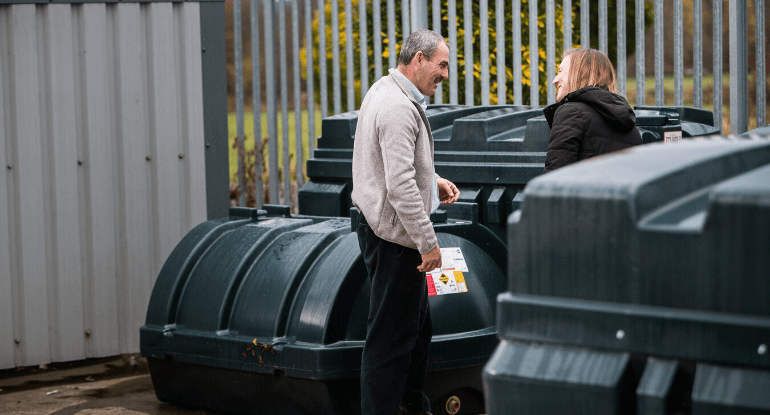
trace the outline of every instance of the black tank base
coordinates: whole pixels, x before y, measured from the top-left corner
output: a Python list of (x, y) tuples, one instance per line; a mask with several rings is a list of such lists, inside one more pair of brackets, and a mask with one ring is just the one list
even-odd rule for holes
[[(179, 406), (258, 415), (360, 415), (360, 378), (318, 381), (285, 376), (280, 371), (272, 375), (226, 369), (153, 358), (147, 358), (152, 379), (158, 400)], [(466, 415), (484, 413), (481, 372), (484, 365), (478, 365), (465, 368), (429, 372), (425, 391), (431, 401), (433, 415), (451, 414)]]

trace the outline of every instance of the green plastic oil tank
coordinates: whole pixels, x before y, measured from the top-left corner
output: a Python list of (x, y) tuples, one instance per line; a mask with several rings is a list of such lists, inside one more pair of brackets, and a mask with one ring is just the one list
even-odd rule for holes
[(567, 167), (532, 180), (526, 188), (523, 208), (509, 217), (509, 244), (508, 291), (498, 297), (498, 326), (501, 342), (484, 370), (488, 414), (770, 414), (770, 144), (770, 140), (714, 137), (665, 144), (659, 143), (636, 147), (615, 155)]
[[(436, 173), (454, 182), (461, 192), (460, 201), (479, 204), (479, 221), (502, 238), (505, 231), (505, 219), (517, 206), (513, 200), (530, 179), (542, 173), (548, 141), (548, 128), (539, 123), (530, 123), (531, 119), (542, 115), (542, 110), (521, 106), (482, 106), (430, 105), (426, 111), (434, 139), (434, 156)], [(299, 190), (299, 210), (301, 214), (324, 216), (345, 216), (351, 206), (350, 197), (352, 186), (352, 151), (358, 115), (357, 111), (326, 117), (322, 122), (322, 134), (318, 139), (318, 147), (307, 163), (308, 182)], [(450, 217), (456, 216), (452, 206), (447, 208)]]
[[(550, 133), (550, 129), (541, 110), (518, 106), (483, 106), (431, 105), (426, 112), (432, 131), (434, 142), (434, 161), (437, 174), (455, 183), (461, 192), (460, 201), (479, 204), (479, 221), (505, 240), (506, 220), (509, 214), (519, 208), (523, 199), (523, 189), (529, 181), (543, 172)], [(352, 188), (352, 151), (358, 112), (349, 112), (325, 118), (322, 122), (322, 135), (318, 140), (318, 147), (307, 163), (308, 182), (299, 191), (299, 210), (301, 214), (324, 216), (345, 216), (351, 206), (350, 195)], [(719, 134), (720, 129), (713, 127), (713, 116), (710, 111), (688, 107), (637, 107), (635, 111), (638, 127), (645, 143), (671, 141), (707, 135)], [(450, 217), (456, 215), (451, 206), (446, 208)]]
[[(287, 207), (265, 206), (265, 211), (233, 207), (229, 218), (202, 223), (187, 234), (168, 258), (155, 283), (141, 335), (141, 355), (147, 358), (157, 399), (179, 405), (254, 414), (360, 414), (360, 365), (368, 315), (370, 284), (353, 227), (358, 219), (290, 215)], [(436, 288), (437, 295), (429, 297), (434, 329), (426, 390), (434, 408), (443, 408), (450, 401), (459, 403), (463, 414), (484, 413), (481, 371), (496, 345), (495, 297), (506, 288), (505, 265), (507, 252), (502, 241), (477, 222), (477, 205), (460, 204), (468, 220), (447, 220), (445, 214), (436, 214), (434, 225), (441, 248), (455, 248), (461, 257), (450, 282)], [(451, 282), (463, 278), (467, 288), (464, 292)]]

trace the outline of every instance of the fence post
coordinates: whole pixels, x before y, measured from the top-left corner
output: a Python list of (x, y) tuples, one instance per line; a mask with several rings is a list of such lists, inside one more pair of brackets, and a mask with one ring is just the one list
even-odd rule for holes
[(262, 169), (263, 158), (260, 150), (262, 145), (261, 100), (261, 65), (259, 25), (259, 2), (256, 0), (251, 0), (251, 15), (252, 47), (252, 79), (253, 137), (255, 152), (255, 169), (254, 173), (255, 181), (255, 194), (256, 208), (261, 209), (263, 205), (263, 192)]
[(345, 0), (344, 7), (345, 18), (346, 48), (346, 73), (347, 111), (351, 112), (356, 110), (355, 93), (354, 61), (353, 52), (354, 41), (353, 34), (353, 17), (352, 0)]
[(702, 15), (702, 0), (694, 0), (693, 7), (694, 20), (693, 37), (693, 47), (694, 87), (694, 106), (697, 108), (703, 108), (703, 89), (702, 85), (703, 65), (703, 51), (702, 42), (703, 38)]
[(729, 0), (730, 72), (730, 134), (742, 134), (748, 130), (748, 86), (747, 79), (748, 75), (747, 50), (747, 5), (745, 0)]
[(764, 21), (765, 17), (764, 10), (764, 0), (754, 0), (755, 10), (755, 35), (756, 41), (755, 45), (756, 49), (756, 76), (755, 74), (756, 84), (757, 119), (756, 126), (759, 127), (764, 126), (766, 122), (766, 73), (765, 26)]
[(428, 29), (428, 5), (427, 0), (411, 0), (412, 24), (412, 30), (414, 31), (420, 29)]
[(722, 129), (722, 84), (723, 86), (722, 78), (723, 70), (722, 65), (723, 61), (722, 50), (723, 41), (722, 37), (723, 15), (723, 9), (722, 0), (713, 0), (713, 68), (713, 113), (715, 125)]
[(207, 219), (211, 220), (229, 216), (229, 152), (227, 124), (226, 47), (225, 14), (224, 2), (200, 2), (201, 42), (201, 66), (203, 83), (202, 87), (203, 101), (203, 122), (205, 146), (205, 162), (207, 213)]
[(464, 0), (463, 4), (464, 44), (465, 72), (464, 76), (465, 80), (465, 105), (474, 105), (474, 92), (473, 57), (473, 31), (472, 8), (472, 1), (468, 0)]
[(645, 75), (645, 41), (644, 37), (645, 27), (644, 0), (636, 0), (636, 23), (635, 21), (636, 34), (635, 38), (636, 44), (636, 48), (635, 52), (636, 58), (636, 71), (635, 75), (636, 81), (636, 105), (642, 106), (645, 105)]
[(246, 192), (245, 166), (244, 159), (240, 156), (245, 153), (244, 132), (244, 102), (243, 79), (242, 38), (241, 21), (241, 4), (240, 0), (234, 0), (233, 4), (234, 30), (234, 48), (236, 111), (236, 125), (237, 135), (236, 139), (239, 147), (238, 158), (238, 182), (240, 194), (238, 198), (238, 206), (246, 206)]
[(278, 171), (278, 156), (277, 123), (275, 71), (275, 42), (271, 41), (274, 37), (274, 14), (273, 1), (267, 1), (263, 3), (264, 5), (264, 17), (265, 59), (265, 78), (268, 134), (269, 140), (268, 144), (269, 162), (269, 203), (274, 204), (279, 204), (278, 192), (279, 188)]
[(536, 1), (529, 1), (529, 32), (530, 54), (530, 106), (533, 108), (539, 108), (539, 61), (538, 28), (538, 5)]
[(480, 0), (479, 5), (480, 11), (479, 15), (480, 31), (480, 49), (481, 53), (479, 55), (480, 63), (481, 93), (481, 105), (490, 105), (489, 74), (489, 35), (488, 12), (488, 0)]

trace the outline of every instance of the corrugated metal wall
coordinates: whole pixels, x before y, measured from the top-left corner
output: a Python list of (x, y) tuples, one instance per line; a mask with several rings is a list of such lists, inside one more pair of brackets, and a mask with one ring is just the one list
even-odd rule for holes
[(0, 368), (139, 352), (139, 328), (143, 323), (153, 283), (165, 259), (184, 234), (206, 218), (200, 20), (199, 3), (94, 3), (86, 4), (26, 4), (0, 5), (0, 159), (4, 164), (0, 170)]

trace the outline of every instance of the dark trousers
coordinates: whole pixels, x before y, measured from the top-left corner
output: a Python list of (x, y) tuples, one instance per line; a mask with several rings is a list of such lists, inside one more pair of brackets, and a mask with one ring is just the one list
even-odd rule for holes
[(361, 386), (363, 415), (395, 415), (402, 401), (411, 412), (430, 412), (430, 402), (422, 390), (425, 384), (432, 329), (425, 274), (416, 270), (423, 260), (418, 251), (382, 239), (375, 235), (361, 214), (357, 230), (358, 240), (371, 282), (371, 294), (367, 334), (362, 359)]

